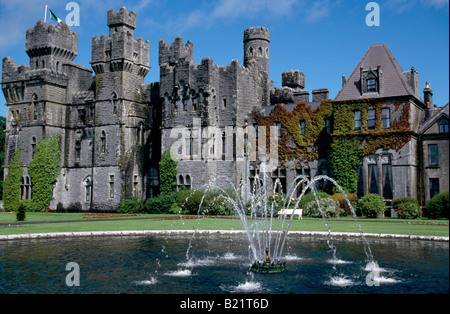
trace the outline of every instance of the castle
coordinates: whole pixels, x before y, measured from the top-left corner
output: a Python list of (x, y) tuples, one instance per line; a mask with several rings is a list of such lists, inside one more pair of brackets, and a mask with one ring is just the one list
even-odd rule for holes
[[(75, 64), (74, 60), (78, 53), (78, 36), (63, 21), (56, 26), (39, 21), (26, 34), (26, 49), (31, 65), (18, 65), (9, 57), (3, 58), (2, 87), (7, 103), (5, 176), (16, 149), (21, 146), (21, 158), (24, 168), (22, 191), (22, 199), (31, 199), (31, 179), (27, 170), (39, 140), (56, 134), (60, 144), (62, 169), (55, 185), (51, 208), (61, 210), (117, 210), (122, 199), (135, 196), (152, 197), (159, 193), (159, 162), (162, 152), (173, 149), (178, 156), (177, 188), (200, 189), (209, 184), (224, 186), (227, 180), (237, 185), (248, 180), (252, 185), (261, 162), (255, 159), (249, 162), (241, 143), (248, 139), (247, 128), (252, 127), (253, 137), (258, 138), (258, 121), (266, 121), (278, 110), (283, 110), (293, 116), (301, 136), (295, 136), (284, 120), (269, 120), (277, 126), (279, 143), (286, 146), (285, 152), (301, 151), (301, 139), (306, 139), (311, 119), (327, 106), (332, 109), (323, 121), (322, 133), (338, 135), (337, 111), (358, 102), (358, 110), (352, 109), (352, 129), (345, 132), (354, 135), (384, 129), (390, 132), (378, 133), (380, 138), (408, 133), (407, 139), (400, 149), (380, 145), (369, 152), (360, 163), (358, 186), (360, 194), (379, 193), (389, 200), (405, 196), (420, 197), (427, 201), (434, 192), (448, 189), (448, 167), (437, 150), (448, 150), (448, 105), (443, 109), (433, 107), (430, 86), (424, 90), (424, 100), (420, 98), (418, 75), (416, 70), (403, 72), (385, 44), (371, 46), (350, 78), (343, 77), (343, 87), (333, 102), (326, 88), (312, 90), (311, 95), (305, 88), (305, 75), (299, 70), (282, 72), (282, 88), (274, 88), (269, 78), (269, 30), (263, 27), (252, 27), (244, 30), (243, 49), (243, 66), (236, 60), (225, 66), (216, 65), (210, 58), (203, 58), (198, 65), (193, 60), (193, 43), (177, 36), (170, 46), (164, 39), (159, 42), (160, 82), (145, 84), (144, 79), (149, 71), (150, 43), (142, 38), (135, 39), (136, 13), (122, 7), (119, 11), (109, 10), (106, 17), (110, 35), (93, 36), (90, 68)], [(273, 179), (279, 178), (285, 191), (300, 173), (310, 177), (322, 174), (332, 175), (328, 148), (313, 139), (304, 147), (316, 154), (286, 154), (270, 171)], [(306, 120), (301, 118), (301, 108), (307, 108), (311, 114)], [(408, 122), (400, 127), (402, 119)]]

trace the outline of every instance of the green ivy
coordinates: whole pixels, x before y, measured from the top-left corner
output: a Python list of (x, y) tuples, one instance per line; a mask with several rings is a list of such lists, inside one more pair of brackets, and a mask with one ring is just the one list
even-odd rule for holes
[(168, 194), (174, 191), (174, 187), (176, 186), (177, 164), (178, 164), (171, 156), (170, 150), (167, 150), (162, 154), (160, 164), (160, 188), (161, 194)]
[(3, 187), (3, 194), (4, 206), (6, 211), (17, 211), (20, 203), (21, 197), (21, 187), (23, 172), (22, 164), (20, 160), (21, 151), (20, 146), (16, 149), (13, 159), (9, 165), (8, 170), (8, 174), (4, 182)]
[(334, 177), (337, 183), (348, 193), (357, 193), (357, 171), (362, 153), (358, 142), (354, 139), (341, 136), (335, 136), (331, 145), (330, 160)]
[(34, 159), (30, 163), (28, 171), (30, 175), (32, 184), (32, 211), (44, 211), (44, 207), (48, 206), (52, 198), (54, 185), (60, 172), (61, 168), (59, 164), (61, 153), (57, 137), (53, 135), (51, 140), (43, 139), (40, 141), (36, 147)]

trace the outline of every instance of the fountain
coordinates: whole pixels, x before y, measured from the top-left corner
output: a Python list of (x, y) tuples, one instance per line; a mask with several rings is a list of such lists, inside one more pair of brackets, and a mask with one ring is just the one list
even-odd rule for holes
[[(361, 236), (368, 265), (376, 265), (369, 245), (365, 237), (355, 211), (345, 192), (336, 181), (325, 175), (317, 176), (311, 180), (302, 174), (296, 177), (287, 194), (284, 197), (280, 180), (277, 178), (273, 186), (265, 168), (261, 168), (261, 176), (256, 174), (253, 186), (250, 190), (247, 181), (237, 187), (226, 177), (219, 177), (215, 179), (225, 179), (237, 196), (248, 192), (248, 202), (240, 197), (234, 197), (223, 188), (213, 184), (206, 187), (206, 191), (213, 189), (218, 190), (234, 208), (241, 221), (247, 237), (251, 254), (252, 265), (248, 268), (251, 272), (267, 274), (283, 272), (287, 270), (286, 263), (281, 259), (294, 214), (302, 198), (309, 189), (314, 194), (316, 203), (327, 231), (327, 244), (333, 255), (332, 260), (337, 260), (337, 249), (334, 245), (331, 231), (326, 220), (326, 215), (321, 206), (316, 193), (316, 185), (321, 179), (333, 183), (343, 195), (351, 211)], [(291, 208), (295, 209), (291, 213), (277, 218), (281, 203), (282, 209)], [(303, 183), (304, 187), (298, 198), (294, 199), (294, 194)], [(204, 195), (199, 206), (198, 215), (202, 214), (200, 209), (203, 203)], [(277, 188), (281, 191), (281, 195), (276, 193)]]

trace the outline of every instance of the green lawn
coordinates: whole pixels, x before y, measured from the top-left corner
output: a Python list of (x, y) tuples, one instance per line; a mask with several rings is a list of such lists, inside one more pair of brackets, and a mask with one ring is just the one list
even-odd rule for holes
[[(151, 230), (192, 230), (196, 228), (200, 230), (243, 230), (242, 225), (239, 219), (226, 219), (210, 218), (180, 219), (180, 216), (172, 215), (173, 220), (144, 219), (147, 218), (160, 218), (167, 217), (171, 215), (143, 215), (136, 217), (123, 217), (119, 220), (95, 221), (88, 219), (83, 219), (83, 213), (27, 213), (25, 222), (75, 221), (68, 223), (48, 223), (17, 225), (15, 214), (5, 213), (0, 213), (0, 224), (10, 224), (8, 225), (0, 225), (0, 235), (39, 233), (66, 232), (101, 231)], [(449, 232), (448, 220), (430, 220), (426, 219), (414, 220), (405, 220), (389, 218), (368, 219), (358, 218), (364, 233), (401, 234), (416, 235), (439, 236), (449, 237)], [(328, 231), (322, 220), (314, 219), (306, 219), (300, 220), (294, 219), (290, 228), (291, 231)], [(326, 221), (332, 232), (359, 232), (354, 220), (350, 216), (336, 220)], [(438, 225), (434, 223), (439, 223), (445, 225)]]

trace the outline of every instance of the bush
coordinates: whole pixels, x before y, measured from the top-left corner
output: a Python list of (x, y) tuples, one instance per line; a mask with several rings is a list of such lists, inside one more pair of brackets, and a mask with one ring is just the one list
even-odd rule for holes
[(234, 191), (226, 191), (226, 193), (218, 190), (215, 190), (206, 192), (205, 200), (208, 202), (208, 207), (206, 208), (206, 212), (201, 214), (218, 215), (231, 215), (235, 213), (234, 204), (233, 206), (232, 199), (236, 202), (238, 201), (237, 197)]
[(26, 205), (21, 202), (20, 203), (18, 207), (18, 210), (16, 214), (16, 217), (17, 221), (24, 221), (26, 216)]
[(398, 217), (402, 219), (414, 219), (418, 218), (422, 216), (422, 212), (418, 204), (417, 204), (413, 202), (404, 202), (399, 205), (397, 211)]
[(425, 209), (425, 215), (428, 217), (432, 219), (441, 218), (445, 218), (449, 219), (449, 192), (447, 189), (447, 191), (436, 194), (432, 199), (427, 202)]
[(172, 207), (175, 203), (176, 199), (176, 193), (172, 192), (173, 193), (164, 194), (151, 198), (147, 199), (145, 203), (145, 211), (150, 214), (164, 214), (173, 213)]
[[(314, 200), (308, 203), (305, 208), (303, 212), (305, 216), (315, 218), (320, 218), (324, 216), (324, 218), (338, 217), (343, 214), (344, 214), (344, 210), (340, 206), (338, 201), (334, 199), (330, 198), (319, 198), (318, 201)], [(319, 203), (320, 209), (319, 208), (317, 203)]]
[(356, 204), (358, 204), (358, 208), (361, 212), (363, 216), (364, 215), (369, 218), (376, 218), (379, 214), (383, 213), (386, 209), (385, 203), (383, 197), (377, 194), (368, 194), (361, 198), (359, 202)]
[[(299, 208), (305, 209), (307, 205), (311, 202), (316, 202), (315, 197), (313, 192), (308, 192), (310, 193), (305, 194), (300, 201), (298, 207)], [(319, 199), (324, 198), (328, 198), (330, 195), (325, 192), (321, 191), (316, 191), (316, 195)]]
[(411, 197), (404, 197), (402, 198), (398, 198), (400, 199), (393, 200), (392, 205), (395, 210), (398, 210), (400, 206), (401, 205), (407, 203), (413, 203), (419, 206), (419, 204), (417, 200)]
[(125, 214), (133, 214), (142, 213), (144, 210), (144, 202), (142, 198), (134, 197), (131, 199), (126, 199), (121, 201), (120, 206), (118, 213)]
[[(341, 193), (337, 193), (331, 196), (330, 197), (330, 198), (338, 201), (340, 206), (345, 212), (345, 214), (349, 216), (353, 216), (353, 214), (351, 211), (350, 207), (345, 199), (343, 194)], [(355, 208), (354, 203), (355, 202), (357, 198), (357, 194), (353, 193), (346, 193), (347, 197), (354, 208)]]
[(207, 209), (209, 205), (210, 199), (205, 196), (205, 192), (198, 190), (182, 190), (177, 193), (176, 200), (177, 204), (180, 209), (180, 214), (205, 214), (209, 211)]

